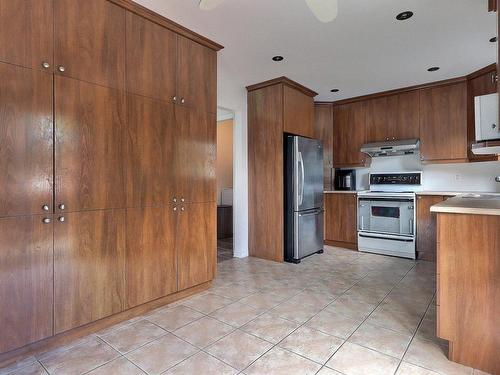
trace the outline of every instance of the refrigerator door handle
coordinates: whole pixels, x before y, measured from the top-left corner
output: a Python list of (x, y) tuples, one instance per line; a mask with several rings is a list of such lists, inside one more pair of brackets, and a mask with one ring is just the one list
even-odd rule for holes
[(303, 202), (304, 186), (305, 177), (304, 173), (304, 164), (302, 152), (298, 152), (298, 162), (300, 165), (300, 169), (301, 173), (299, 193), (298, 202), (298, 206), (301, 206)]
[(324, 209), (320, 209), (309, 213), (301, 214), (297, 215), (300, 217), (305, 217), (318, 215), (324, 212)]

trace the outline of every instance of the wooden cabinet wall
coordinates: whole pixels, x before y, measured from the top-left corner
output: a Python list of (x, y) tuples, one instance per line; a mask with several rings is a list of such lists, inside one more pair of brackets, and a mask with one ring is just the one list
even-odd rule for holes
[(364, 167), (369, 160), (368, 156), (360, 152), (361, 146), (367, 141), (366, 134), (366, 102), (355, 102), (346, 104), (340, 105), (334, 107), (333, 145), (333, 164), (336, 168), (351, 167)]
[[(248, 93), (248, 140), (249, 188), (249, 252), (250, 256), (281, 262), (284, 260), (284, 224), (283, 145), (284, 132), (287, 132), (285, 118), (289, 119), (289, 132), (292, 116), (297, 126), (301, 123), (296, 119), (301, 117), (305, 121), (310, 121), (311, 127), (308, 125), (303, 128), (292, 130), (299, 135), (310, 135), (310, 127), (314, 132), (314, 104), (312, 98), (317, 94), (287, 78), (284, 77), (247, 87)], [(303, 95), (307, 95), (312, 99), (304, 101), (298, 107), (303, 113), (298, 114), (296, 109), (292, 110), (289, 103), (287, 107), (284, 103), (292, 98), (303, 100)], [(293, 90), (300, 91), (292, 94)]]
[(315, 122), (317, 138), (323, 142), (324, 172), (324, 190), (333, 190), (333, 106), (330, 104), (317, 104), (315, 106)]
[(357, 197), (356, 193), (328, 193), (324, 195), (325, 219), (325, 226), (324, 230), (325, 236), (325, 243), (334, 246), (338, 246), (353, 249), (357, 249)]
[(420, 136), (421, 142), (420, 149), (421, 160), (424, 162), (447, 162), (451, 161), (466, 162), (467, 160), (467, 83), (464, 81), (459, 83), (443, 86), (424, 89), (420, 91)]
[(285, 85), (283, 86), (284, 114), (284, 132), (311, 138), (317, 138), (314, 119), (314, 102), (313, 98), (310, 94), (306, 94), (294, 88)]
[(9, 310), (0, 308), (0, 331), (8, 334), (0, 337), (0, 354), (214, 279), (216, 266), (215, 181), (216, 119), (216, 54), (221, 46), (127, 0), (30, 0), (22, 1), (0, 0), (0, 22), (10, 30), (0, 36), (0, 127), (0, 172), (3, 178), (0, 190), (0, 296)]
[(432, 261), (436, 261), (436, 250), (437, 244), (436, 233), (437, 221), (436, 214), (430, 211), (431, 206), (432, 206), (443, 201), (446, 197), (438, 195), (434, 196), (418, 195), (417, 198), (416, 216), (417, 234), (416, 242), (417, 258), (423, 260)]

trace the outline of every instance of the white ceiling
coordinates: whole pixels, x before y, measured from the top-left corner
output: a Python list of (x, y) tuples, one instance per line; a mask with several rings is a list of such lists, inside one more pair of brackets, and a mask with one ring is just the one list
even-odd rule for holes
[[(465, 75), (496, 61), (496, 43), (490, 43), (489, 38), (496, 35), (496, 14), (487, 12), (487, 0), (339, 0), (339, 16), (334, 22), (327, 24), (320, 23), (308, 9), (304, 0), (227, 0), (213, 11), (202, 11), (198, 9), (198, 0), (134, 0), (139, 3), (225, 46), (218, 57), (225, 68), (231, 69), (232, 75), (240, 78), (234, 84), (244, 86), (284, 75), (318, 92), (317, 100), (334, 100)], [(408, 21), (397, 21), (394, 16), (404, 10), (411, 10), (416, 14)], [(273, 55), (284, 55), (285, 61), (277, 63), (270, 60)], [(432, 73), (427, 72), (427, 67), (440, 66), (442, 70)], [(340, 92), (336, 94), (329, 93), (331, 88), (340, 88)]]

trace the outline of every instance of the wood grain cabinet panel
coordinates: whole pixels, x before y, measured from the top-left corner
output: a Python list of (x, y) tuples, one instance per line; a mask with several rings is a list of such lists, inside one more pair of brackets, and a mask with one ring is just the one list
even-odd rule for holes
[(43, 213), (43, 206), (47, 205), (47, 211), (52, 212), (53, 178), (53, 127), (52, 104), (52, 76), (38, 71), (0, 63), (0, 129), (0, 174), (2, 178), (0, 185), (0, 216), (10, 216)]
[(324, 190), (333, 190), (333, 106), (329, 104), (315, 104), (315, 124), (317, 137), (323, 142), (324, 170)]
[(394, 137), (399, 140), (406, 139), (416, 139), (420, 138), (420, 133), (419, 118), (420, 114), (419, 110), (420, 106), (420, 97), (419, 92), (417, 90), (400, 94), (392, 99), (397, 102), (396, 109), (397, 107), (394, 124)]
[(355, 102), (347, 104), (334, 106), (333, 149), (333, 163), (335, 167), (349, 167), (364, 166), (367, 161), (367, 156), (360, 152), (361, 147), (366, 141), (366, 102)]
[(0, 219), (0, 302), (0, 353), (43, 339), (53, 334), (53, 224), (43, 224), (43, 218), (51, 218), (51, 215), (41, 216), (34, 215)]
[(309, 95), (307, 95), (296, 89), (283, 84), (283, 93), (284, 107), (283, 111), (284, 115), (284, 132), (311, 138), (316, 138), (314, 114), (314, 99)]
[(130, 12), (127, 12), (126, 21), (126, 90), (130, 92), (152, 98), (155, 98), (171, 102), (176, 93), (177, 43), (177, 35), (165, 28)]
[(125, 209), (120, 210), (104, 210), (70, 213), (64, 215), (64, 222), (59, 221), (60, 215), (54, 222), (54, 279), (55, 333), (59, 333), (105, 317), (119, 312), (124, 309), (125, 294), (125, 255), (126, 233), (126, 218)]
[(127, 98), (127, 120), (128, 136), (127, 159), (127, 207), (142, 207), (164, 205), (170, 203), (176, 194), (177, 182), (176, 184), (175, 151), (176, 139), (180, 128), (176, 125), (175, 118), (174, 105), (169, 103), (129, 94)]
[(325, 194), (325, 239), (327, 243), (329, 242), (336, 245), (343, 245), (351, 248), (357, 246), (357, 198), (356, 194), (344, 193)]
[(217, 95), (216, 91), (217, 85), (217, 56), (216, 52), (189, 39), (178, 35), (178, 59), (177, 68), (178, 98), (177, 102), (183, 105), (196, 108), (200, 112), (216, 113), (217, 105)]
[(178, 257), (178, 289), (183, 290), (202, 283), (211, 280), (215, 277), (217, 257), (216, 250), (216, 203), (205, 203), (203, 204), (189, 204), (181, 207), (178, 211), (178, 219), (176, 245)]
[(125, 175), (126, 155), (124, 143), (125, 129), (125, 94), (118, 91), (72, 79), (57, 76), (55, 85), (56, 95), (55, 111), (56, 121), (56, 147), (55, 152), (56, 180), (56, 207), (63, 203), (66, 207), (66, 211), (76, 211), (92, 209), (120, 208), (125, 207)]
[(417, 239), (416, 237), (417, 255), (418, 259), (432, 261), (436, 261), (437, 247), (437, 238), (436, 236), (437, 220), (436, 214), (430, 211), (430, 207), (445, 200), (443, 196), (427, 196), (419, 195), (417, 198), (416, 216), (417, 224)]
[[(100, 0), (54, 0), (55, 59), (56, 73), (81, 80), (105, 86), (121, 89), (125, 88), (125, 9), (118, 6), (108, 1)], [(60, 71), (59, 67), (64, 67), (64, 72)]]
[[(0, 38), (0, 61), (31, 68), (41, 69), (53, 72), (53, 0), (24, 0), (20, 1), (12, 0), (0, 0), (0, 23), (1, 27)], [(49, 67), (45, 68), (42, 63), (49, 63)]]
[(177, 136), (175, 142), (176, 153), (175, 158), (175, 170), (177, 186), (178, 201), (184, 199), (184, 202), (216, 202), (216, 115), (206, 112), (200, 111), (195, 108), (176, 106), (175, 113), (177, 132)]
[(465, 81), (456, 84), (420, 90), (420, 128), (421, 150), (421, 160), (424, 162), (462, 162), (467, 160), (467, 85)]
[(172, 206), (156, 208), (145, 208), (127, 209), (126, 266), (126, 284), (127, 306), (129, 308), (142, 304), (167, 295), (177, 291), (177, 259), (175, 247), (175, 236), (177, 215)]

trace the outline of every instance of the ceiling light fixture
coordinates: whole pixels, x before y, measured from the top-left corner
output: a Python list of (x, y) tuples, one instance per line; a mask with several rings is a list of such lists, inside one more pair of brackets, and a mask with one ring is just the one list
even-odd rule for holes
[(341, 90), (334, 88), (336, 89), (331, 89), (330, 92), (335, 93), (339, 92)]
[(427, 69), (429, 72), (433, 72), (438, 70), (441, 68), (436, 66), (435, 67), (431, 67)]
[(412, 17), (415, 14), (411, 11), (406, 11), (399, 13), (396, 17), (396, 19), (401, 21), (406, 20)]
[(276, 62), (280, 62), (284, 60), (284, 58), (285, 57), (281, 56), (277, 55), (279, 56), (275, 56), (271, 59)]

